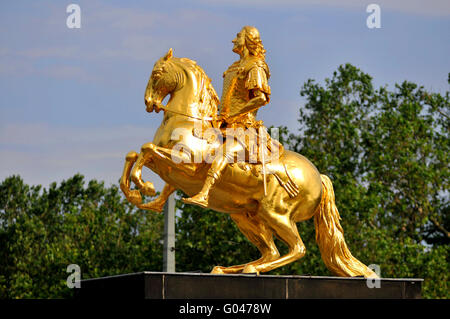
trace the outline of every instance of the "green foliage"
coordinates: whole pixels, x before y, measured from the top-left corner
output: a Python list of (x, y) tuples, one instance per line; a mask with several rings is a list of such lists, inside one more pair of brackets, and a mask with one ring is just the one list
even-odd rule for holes
[[(395, 86), (393, 93), (384, 87), (377, 90), (373, 88), (371, 77), (350, 64), (339, 67), (331, 79), (326, 79), (323, 86), (309, 79), (300, 92), (306, 99), (305, 107), (301, 109), (300, 125), (301, 135), (291, 135), (291, 148), (311, 159), (321, 172), (331, 177), (334, 185), (337, 205), (341, 215), (347, 243), (355, 256), (368, 264), (379, 264), (383, 277), (425, 277), (424, 297), (449, 297), (448, 281), (449, 207), (448, 191), (449, 187), (449, 128), (448, 115), (450, 111), (448, 91), (445, 96), (429, 92), (413, 83), (407, 82)], [(315, 244), (309, 239), (304, 241), (308, 248)], [(312, 227), (304, 230), (308, 233), (313, 231)]]
[(76, 175), (57, 186), (55, 182), (47, 190), (39, 187), (25, 185), (20, 177), (14, 176), (5, 179), (0, 186), (0, 298), (59, 298), (72, 296), (73, 291), (66, 286), (66, 279), (70, 273), (66, 272), (68, 264), (80, 265), (82, 279), (147, 270), (160, 270), (162, 262), (161, 238), (163, 223), (162, 216), (135, 209), (123, 199), (116, 185), (108, 188), (94, 180), (90, 181), (85, 188), (82, 175)]

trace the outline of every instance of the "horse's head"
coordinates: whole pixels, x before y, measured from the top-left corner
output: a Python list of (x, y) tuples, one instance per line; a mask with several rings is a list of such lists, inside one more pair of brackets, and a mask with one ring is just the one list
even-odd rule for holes
[(172, 103), (171, 107), (172, 111), (180, 114), (184, 114), (189, 117), (215, 116), (217, 112), (217, 107), (219, 100), (210, 80), (205, 73), (202, 68), (197, 65), (195, 61), (185, 58), (179, 58), (173, 57), (173, 52), (171, 48), (169, 51), (155, 63), (153, 70), (146, 88), (145, 96), (146, 112), (160, 111), (162, 107), (162, 102), (166, 96), (170, 94), (171, 98), (168, 103)]
[(169, 94), (174, 91), (177, 85), (176, 74), (174, 69), (174, 65), (171, 61), (173, 54), (172, 48), (167, 53), (156, 62), (153, 69), (149, 80), (147, 86), (145, 93), (145, 100), (146, 108), (147, 112), (152, 112), (154, 109), (157, 113), (161, 110), (160, 106), (165, 97)]

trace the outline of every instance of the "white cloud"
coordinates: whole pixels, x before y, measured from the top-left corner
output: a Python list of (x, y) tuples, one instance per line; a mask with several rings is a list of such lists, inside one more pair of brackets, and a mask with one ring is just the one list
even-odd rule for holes
[(157, 10), (147, 10), (130, 8), (118, 7), (105, 3), (97, 3), (89, 7), (86, 11), (86, 17), (88, 26), (99, 27), (103, 30), (104, 27), (112, 28), (127, 31), (141, 31), (150, 30), (161, 25), (166, 24), (168, 19), (167, 15), (162, 13)]
[(74, 47), (36, 47), (38, 48), (33, 48), (22, 50), (17, 51), (14, 55), (30, 58), (62, 58), (60, 57), (66, 58), (70, 58), (76, 56), (80, 53), (78, 49)]
[(297, 8), (307, 6), (343, 8), (355, 9), (366, 8), (369, 4), (374, 3), (380, 5), (382, 10), (393, 11), (410, 14), (415, 14), (427, 16), (450, 16), (450, 1), (446, 0), (430, 0), (426, 1), (420, 0), (370, 0), (366, 1), (356, 0), (274, 0), (220, 0), (212, 2), (203, 0), (200, 0), (199, 2), (211, 4), (222, 5), (249, 6), (258, 8), (259, 7)]
[[(129, 8), (118, 7), (106, 2), (93, 1), (82, 6), (82, 29), (75, 31), (69, 31), (61, 21), (60, 7), (51, 7), (39, 18), (27, 20), (22, 27), (30, 29), (32, 41), (24, 41), (25, 47), (15, 47), (6, 42), (0, 50), (0, 74), (11, 76), (41, 75), (59, 79), (64, 78), (73, 78), (84, 81), (96, 80), (100, 77), (94, 70), (83, 68), (84, 62), (89, 63), (96, 62), (103, 63), (105, 59), (125, 59), (128, 63), (132, 61), (145, 61), (152, 64), (170, 47), (182, 47), (188, 44), (182, 36), (167, 36), (167, 29), (174, 30), (201, 24), (209, 24), (220, 19), (217, 15), (203, 10), (188, 10), (176, 9), (168, 15), (160, 10)], [(38, 63), (46, 59), (53, 61), (51, 66), (44, 62), (45, 68)]]
[[(103, 180), (108, 184), (117, 184), (122, 172), (125, 156), (131, 150), (139, 151), (141, 145), (152, 140), (155, 131), (154, 128), (129, 126), (113, 127), (82, 128), (68, 127), (57, 127), (42, 124), (8, 124), (0, 128), (0, 180), (15, 174), (21, 175), (27, 184), (41, 184), (46, 187), (52, 182), (66, 179), (79, 172), (89, 179)], [(158, 190), (162, 189), (163, 182), (156, 174), (146, 172), (144, 178), (151, 180)]]

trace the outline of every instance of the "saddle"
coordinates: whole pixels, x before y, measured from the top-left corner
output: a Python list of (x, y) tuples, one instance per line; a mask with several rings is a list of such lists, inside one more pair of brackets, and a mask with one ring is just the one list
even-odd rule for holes
[[(241, 130), (236, 130), (230, 135), (223, 126), (216, 129), (217, 134), (221, 133), (224, 140), (232, 138), (243, 146), (246, 154), (245, 161), (234, 162), (229, 165), (235, 165), (246, 172), (250, 172), (256, 177), (263, 175), (263, 156), (267, 176), (273, 175), (288, 194), (292, 198), (297, 196), (299, 192), (299, 188), (290, 176), (284, 163), (279, 160), (284, 154), (284, 146), (276, 140), (272, 139), (264, 129), (263, 131), (266, 135), (262, 137), (256, 133), (256, 130), (248, 130), (246, 134)], [(206, 140), (209, 145), (213, 148), (217, 148), (217, 136), (212, 135), (206, 136), (194, 128), (193, 135), (201, 139)], [(262, 157), (260, 149), (262, 141), (266, 143), (266, 151)], [(254, 160), (250, 162), (251, 155), (257, 155), (252, 158)], [(249, 143), (251, 139), (254, 143)]]

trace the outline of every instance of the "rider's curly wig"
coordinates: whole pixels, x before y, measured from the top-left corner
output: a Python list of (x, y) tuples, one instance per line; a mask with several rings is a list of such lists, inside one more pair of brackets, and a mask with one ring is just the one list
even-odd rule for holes
[(245, 40), (246, 46), (249, 51), (251, 55), (258, 56), (264, 58), (266, 50), (265, 50), (261, 40), (260, 37), (259, 31), (254, 27), (250, 26), (246, 26), (242, 28), (245, 32)]

